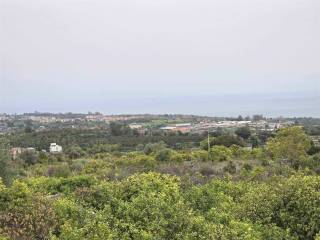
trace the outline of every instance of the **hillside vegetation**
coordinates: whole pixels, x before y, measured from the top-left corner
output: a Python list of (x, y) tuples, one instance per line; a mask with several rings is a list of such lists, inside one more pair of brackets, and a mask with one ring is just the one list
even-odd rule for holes
[(208, 139), (202, 137), (203, 141), (199, 145), (187, 144), (180, 148), (163, 141), (155, 141), (149, 142), (145, 139), (124, 152), (123, 142), (93, 142), (87, 145), (71, 143), (62, 154), (51, 154), (39, 151), (23, 152), (14, 161), (8, 153), (14, 141), (22, 141), (20, 135), (1, 139), (0, 148), (0, 240), (40, 239), (65, 240), (135, 239), (176, 240), (217, 239), (225, 240), (240, 239), (290, 239), (303, 240), (320, 239), (320, 153), (302, 127), (296, 126), (282, 129), (266, 139), (264, 144), (259, 144), (252, 149), (245, 146), (250, 134), (243, 129), (238, 131), (237, 135), (225, 134), (210, 137), (208, 151)]

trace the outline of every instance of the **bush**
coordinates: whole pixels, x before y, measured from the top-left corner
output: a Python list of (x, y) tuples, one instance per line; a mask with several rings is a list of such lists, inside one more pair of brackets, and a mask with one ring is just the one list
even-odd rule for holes
[(251, 165), (248, 163), (244, 163), (243, 166), (244, 169), (248, 171), (251, 171), (253, 169), (252, 165)]
[(143, 150), (145, 154), (150, 155), (148, 154), (156, 153), (166, 148), (166, 144), (163, 142), (160, 142), (156, 143), (149, 143), (145, 145), (144, 150)]
[(38, 161), (38, 155), (33, 151), (25, 151), (20, 154), (20, 158), (28, 165), (33, 165), (37, 163)]
[(236, 135), (246, 140), (249, 139), (250, 135), (251, 137), (251, 132), (249, 127), (247, 126), (245, 127), (243, 127), (236, 129), (235, 134), (236, 132)]
[(129, 153), (128, 157), (124, 157), (125, 160), (126, 158), (126, 165), (129, 166), (142, 166), (148, 168), (153, 168), (156, 164), (156, 162), (155, 157), (152, 156), (139, 153), (138, 153), (134, 155), (129, 156), (131, 155)]
[(227, 165), (223, 168), (224, 172), (227, 172), (231, 174), (235, 174), (237, 169), (236, 170), (236, 165), (231, 161), (229, 161)]
[(27, 239), (25, 240), (42, 239), (49, 239), (50, 236), (56, 225), (56, 219), (52, 207), (52, 202), (48, 199), (38, 194), (33, 193), (26, 185), (20, 182), (15, 182), (11, 188), (8, 188), (1, 191), (0, 202), (0, 233), (10, 239), (14, 240)]
[(161, 150), (156, 154), (155, 159), (158, 161), (170, 161), (171, 159), (172, 154), (173, 156), (173, 151), (169, 149), (163, 149)]
[(177, 162), (190, 161), (191, 159), (191, 158), (188, 154), (184, 153), (173, 152), (172, 156), (170, 158), (171, 161)]
[(69, 158), (74, 159), (79, 158), (85, 155), (86, 154), (84, 150), (79, 146), (78, 145), (74, 145), (72, 146), (66, 150), (66, 154), (67, 154)]
[(47, 174), (50, 177), (66, 177), (70, 176), (71, 172), (69, 166), (67, 164), (63, 163), (63, 164), (56, 165), (52, 165), (48, 167)]
[(71, 164), (70, 169), (73, 173), (74, 172), (80, 173), (84, 168), (86, 162), (88, 162), (84, 159), (76, 159), (78, 160), (73, 160)]
[(232, 151), (228, 148), (224, 146), (215, 146), (211, 148), (210, 153), (210, 157), (212, 161), (227, 161), (231, 159), (232, 157)]
[(243, 141), (243, 140), (238, 137), (233, 135), (228, 134), (226, 135), (222, 135), (217, 137), (212, 140), (211, 145), (217, 145), (222, 146), (229, 147), (233, 145), (243, 146), (245, 145)]
[(276, 136), (268, 141), (267, 145), (267, 149), (272, 158), (276, 160), (284, 161), (288, 161), (293, 167), (297, 168), (299, 165), (299, 161), (305, 160), (307, 156), (307, 152), (311, 146), (311, 141), (304, 131), (300, 126), (292, 127), (281, 129), (277, 132)]
[(208, 159), (208, 152), (203, 150), (198, 150), (196, 151), (192, 151), (191, 156), (192, 160), (199, 161), (207, 161)]
[(88, 149), (88, 152), (92, 154), (105, 153), (109, 153), (117, 151), (121, 150), (120, 149), (120, 145), (116, 144), (96, 144), (92, 146), (92, 147)]
[(241, 198), (236, 211), (238, 216), (244, 220), (248, 220), (252, 222), (266, 225), (273, 224), (291, 232), (293, 236), (297, 237), (299, 239), (314, 239), (315, 235), (320, 231), (320, 218), (319, 220), (320, 211), (319, 207), (320, 203), (320, 194), (319, 190), (320, 184), (320, 177), (313, 177), (293, 176), (288, 179), (281, 179), (269, 184), (260, 184), (251, 186), (247, 192)]
[(99, 159), (95, 160), (88, 160), (85, 165), (83, 170), (82, 173), (86, 174), (90, 174), (101, 177), (107, 177), (107, 176), (110, 171), (111, 167), (109, 162), (102, 160)]
[(202, 175), (207, 177), (212, 176), (215, 172), (214, 170), (211, 166), (207, 165), (203, 165), (205, 166), (201, 166), (201, 169), (200, 167), (199, 171), (201, 174)]

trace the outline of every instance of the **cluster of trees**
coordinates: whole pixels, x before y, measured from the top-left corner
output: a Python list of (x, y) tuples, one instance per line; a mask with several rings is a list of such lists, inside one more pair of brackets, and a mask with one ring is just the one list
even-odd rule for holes
[(116, 125), (112, 131), (106, 130), (90, 129), (60, 129), (43, 132), (21, 133), (8, 136), (9, 141), (11, 146), (18, 147), (33, 147), (39, 150), (46, 149), (50, 146), (50, 143), (55, 142), (64, 147), (65, 149), (75, 145), (79, 146), (85, 150), (97, 144), (119, 144), (124, 149), (134, 150), (139, 144), (155, 143), (156, 142), (163, 141), (171, 147), (174, 148), (180, 148), (185, 145), (189, 146), (190, 144), (196, 146), (202, 140), (203, 136), (196, 134), (185, 135), (177, 134), (171, 135), (159, 134), (137, 135), (132, 133), (130, 128), (130, 134), (123, 135), (123, 131), (125, 132), (129, 129), (124, 125), (120, 124), (120, 126)]
[(181, 180), (177, 177), (155, 173), (145, 173), (131, 176), (121, 181), (98, 181), (91, 176), (81, 176), (65, 178), (33, 178), (17, 181), (10, 187), (0, 186), (0, 233), (1, 239), (58, 239), (73, 240), (98, 239), (229, 239), (299, 239), (308, 240), (315, 239), (320, 230), (320, 180), (319, 176), (306, 176), (296, 175), (289, 178), (277, 178), (265, 183), (257, 183), (244, 181), (234, 182), (227, 180), (214, 180), (204, 185), (182, 187)]
[[(149, 143), (156, 143), (162, 141), (166, 143), (170, 148), (179, 149), (199, 146), (199, 144), (205, 135), (193, 133), (191, 134), (168, 133), (153, 130), (144, 134), (139, 134), (136, 130), (130, 129), (127, 124), (119, 122), (111, 122), (109, 128), (101, 129), (53, 129), (49, 131), (41, 132), (32, 132), (28, 131), (21, 133), (13, 134), (8, 137), (11, 146), (18, 147), (33, 147), (39, 150), (46, 149), (47, 150), (51, 142), (56, 142), (63, 146), (66, 149), (76, 146), (80, 147), (86, 152), (95, 145), (100, 144), (118, 144), (122, 151), (132, 151), (141, 145), (145, 145)], [(272, 137), (272, 133), (265, 131), (258, 131), (252, 132), (249, 127), (246, 126), (236, 129), (233, 134), (223, 129), (217, 129), (215, 132), (211, 133), (211, 145), (222, 145), (229, 147), (232, 145), (236, 145), (243, 146), (250, 145), (254, 147), (259, 147), (265, 145), (268, 139)], [(207, 144), (203, 144), (202, 148), (206, 148)]]
[(9, 146), (7, 142), (3, 139), (0, 138), (0, 178), (5, 184), (9, 184), (11, 180), (11, 162), (10, 160), (11, 158), (9, 154)]
[[(127, 151), (123, 152), (123, 148), (118, 144), (95, 144), (90, 147), (85, 148), (78, 145), (72, 145), (64, 150), (64, 154), (56, 154), (54, 155), (42, 152), (23, 152), (15, 162), (20, 165), (25, 171), (21, 171), (20, 175), (30, 175), (27, 171), (36, 171), (37, 175), (56, 176), (66, 176), (79, 173), (73, 173), (73, 170), (83, 169), (88, 160), (93, 159), (112, 164), (125, 165), (130, 173), (136, 171), (136, 166), (141, 166), (141, 169), (159, 170), (159, 165), (168, 165), (189, 162), (188, 169), (194, 163), (209, 168), (216, 173), (227, 172), (234, 174), (240, 174), (240, 170), (245, 167), (247, 171), (259, 166), (280, 169), (288, 166), (293, 169), (297, 170), (302, 169), (308, 169), (316, 173), (320, 172), (320, 168), (318, 160), (320, 154), (316, 151), (310, 155), (310, 150), (312, 145), (310, 140), (301, 127), (290, 127), (292, 128), (282, 129), (273, 137), (268, 140), (266, 146), (253, 148), (243, 147), (245, 144), (245, 140), (237, 135), (225, 134), (210, 138), (210, 149), (208, 152), (208, 140), (206, 139), (201, 142), (200, 149), (193, 149), (173, 150), (169, 145), (162, 141), (154, 143), (140, 144), (135, 147), (134, 151)], [(77, 167), (74, 167), (74, 160), (81, 159), (84, 160), (76, 163)], [(210, 166), (203, 164), (210, 161)]]
[(119, 122), (111, 122), (109, 125), (111, 135), (115, 136), (128, 135), (139, 135), (138, 131), (136, 129), (132, 129), (126, 124)]
[[(257, 147), (264, 146), (268, 140), (269, 138), (274, 136), (274, 133), (269, 131), (262, 130), (258, 130), (252, 131), (249, 126), (246, 126), (235, 129), (234, 133), (233, 131), (228, 131), (225, 129), (219, 128), (214, 131), (215, 132), (210, 133), (211, 138), (210, 143), (210, 145), (223, 145), (227, 147), (230, 147), (231, 145), (248, 146)], [(202, 143), (202, 147), (207, 148), (204, 140)]]
[(320, 239), (320, 152), (309, 152), (312, 147), (310, 138), (300, 126), (280, 129), (276, 134), (267, 138), (265, 146), (258, 146), (252, 149), (244, 147), (252, 137), (252, 133), (245, 128), (238, 129), (234, 134), (219, 132), (210, 137), (210, 149), (208, 149), (208, 139), (204, 139), (199, 148), (174, 149), (164, 141), (150, 142), (137, 144), (134, 151), (123, 152), (122, 145), (102, 142), (86, 146), (73, 144), (66, 148), (64, 153), (52, 155), (44, 152), (25, 152), (13, 161), (8, 153), (9, 143), (2, 138), (0, 145), (0, 240), (31, 239), (75, 240), (88, 239), (184, 239), (188, 240), (197, 239), (283, 239)]

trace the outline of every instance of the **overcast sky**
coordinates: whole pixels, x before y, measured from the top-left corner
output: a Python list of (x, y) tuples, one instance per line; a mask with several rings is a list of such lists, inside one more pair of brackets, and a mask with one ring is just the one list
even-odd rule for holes
[[(223, 114), (221, 110), (205, 112), (197, 111), (197, 103), (191, 108), (183, 106), (176, 101), (167, 99), (186, 98), (186, 102), (200, 98), (222, 99), (224, 95), (232, 96), (235, 102), (238, 95), (249, 97), (253, 99), (283, 95), (292, 98), (299, 96), (296, 100), (312, 97), (320, 103), (320, 0), (27, 0), (0, 0), (0, 112), (55, 111), (59, 112), (96, 110), (108, 113), (145, 112), (171, 112)], [(320, 115), (320, 110), (314, 108), (309, 115)], [(152, 104), (153, 99), (157, 99), (157, 105)], [(204, 103), (210, 107), (210, 99)], [(152, 101), (145, 105), (145, 100)], [(275, 97), (274, 105), (278, 104)]]

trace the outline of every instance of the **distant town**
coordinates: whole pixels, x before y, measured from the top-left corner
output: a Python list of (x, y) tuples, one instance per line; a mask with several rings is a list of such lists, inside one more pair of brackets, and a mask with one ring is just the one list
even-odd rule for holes
[(242, 117), (241, 115), (235, 118), (229, 117), (211, 117), (188, 115), (153, 115), (149, 114), (133, 115), (106, 115), (99, 113), (78, 114), (70, 113), (61, 114), (45, 113), (35, 113), (15, 114), (0, 114), (0, 134), (11, 133), (18, 131), (22, 129), (33, 131), (44, 131), (54, 129), (72, 128), (75, 129), (92, 129), (105, 127), (111, 122), (127, 122), (129, 127), (142, 133), (149, 129), (171, 132), (180, 132), (185, 133), (194, 132), (211, 131), (218, 128), (236, 128), (245, 126), (249, 126), (253, 130), (259, 130), (274, 131), (281, 128), (295, 124), (296, 119), (280, 118), (267, 118), (262, 115), (258, 115)]
[[(252, 116), (224, 117), (213, 117), (175, 114), (154, 115), (150, 114), (126, 115), (106, 115), (99, 113), (90, 113), (85, 114), (69, 113), (59, 114), (34, 112), (36, 113), (14, 114), (0, 114), (0, 135), (8, 135), (13, 145), (11, 152), (13, 159), (24, 152), (32, 152), (39, 151), (48, 154), (58, 154), (63, 152), (64, 148), (69, 149), (74, 142), (81, 146), (81, 136), (85, 136), (83, 142), (89, 140), (93, 143), (120, 143), (124, 149), (131, 150), (139, 145), (139, 138), (142, 145), (146, 140), (155, 142), (162, 140), (168, 143), (173, 138), (176, 145), (171, 147), (177, 148), (177, 144), (196, 147), (206, 134), (215, 135), (215, 132), (222, 132), (235, 134), (238, 129), (244, 129), (250, 132), (250, 138), (243, 144), (247, 147), (251, 148), (258, 141), (263, 144), (265, 138), (271, 135), (279, 129), (295, 125), (302, 125), (308, 130), (311, 138), (316, 146), (320, 146), (320, 120), (312, 118), (268, 118), (258, 114)], [(72, 134), (77, 139), (68, 140)], [(83, 146), (90, 145), (86, 142)], [(117, 137), (123, 137), (120, 141)], [(130, 145), (130, 141), (136, 143)], [(178, 141), (176, 137), (180, 138)]]

